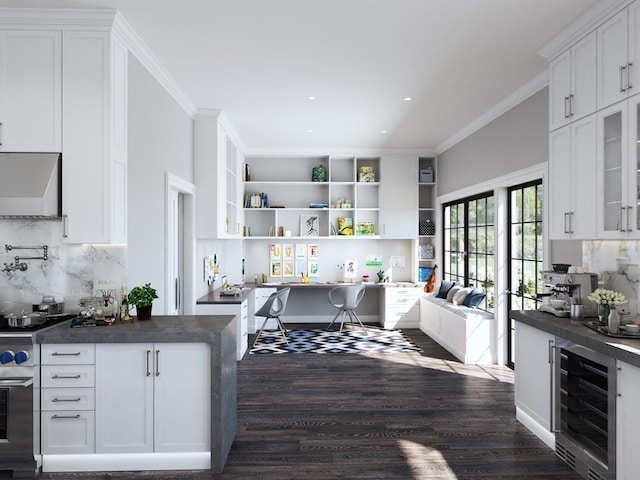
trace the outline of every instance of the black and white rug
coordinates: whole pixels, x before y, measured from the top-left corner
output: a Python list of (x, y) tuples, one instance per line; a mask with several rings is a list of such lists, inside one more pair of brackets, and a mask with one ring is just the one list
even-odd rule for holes
[(289, 330), (289, 341), (288, 345), (278, 330), (265, 330), (250, 351), (250, 354), (316, 353), (359, 353), (370, 352), (381, 353), (404, 352), (421, 352), (421, 349), (399, 330), (386, 330), (379, 327), (367, 326), (368, 336), (358, 327), (345, 327), (341, 334), (337, 331), (328, 332), (323, 329)]

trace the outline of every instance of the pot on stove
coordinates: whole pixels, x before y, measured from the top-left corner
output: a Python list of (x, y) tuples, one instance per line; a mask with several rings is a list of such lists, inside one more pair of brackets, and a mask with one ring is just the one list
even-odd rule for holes
[(46, 314), (39, 312), (28, 312), (30, 313), (15, 314), (11, 314), (5, 315), (5, 318), (9, 327), (17, 327), (15, 328), (43, 325), (46, 321)]
[(52, 315), (59, 314), (63, 313), (64, 306), (64, 302), (56, 302), (53, 296), (44, 295), (41, 302), (42, 303), (33, 305), (33, 312), (40, 312), (48, 315)]

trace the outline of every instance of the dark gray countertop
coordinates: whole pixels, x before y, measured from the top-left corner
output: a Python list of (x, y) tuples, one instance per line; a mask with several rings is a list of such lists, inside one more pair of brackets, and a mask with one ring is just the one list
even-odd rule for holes
[(245, 284), (242, 288), (242, 292), (238, 295), (221, 295), (221, 288), (214, 290), (201, 297), (196, 300), (196, 304), (240, 304), (247, 299), (255, 287), (255, 284)]
[(583, 321), (557, 317), (549, 313), (536, 311), (511, 311), (511, 318), (515, 320), (569, 341), (585, 346), (591, 349), (640, 368), (640, 339), (611, 337), (597, 332), (585, 326)]
[(162, 342), (173, 343), (196, 342), (212, 343), (236, 316), (230, 315), (194, 315), (190, 316), (153, 316), (150, 320), (138, 321), (135, 317), (132, 323), (124, 324), (118, 321), (110, 326), (105, 326), (70, 328), (70, 320), (41, 331), (34, 334), (34, 343), (119, 343)]

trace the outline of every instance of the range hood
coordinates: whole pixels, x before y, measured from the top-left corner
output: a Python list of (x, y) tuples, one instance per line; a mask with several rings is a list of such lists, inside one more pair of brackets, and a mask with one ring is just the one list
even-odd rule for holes
[(61, 153), (0, 153), (0, 218), (7, 219), (61, 219)]

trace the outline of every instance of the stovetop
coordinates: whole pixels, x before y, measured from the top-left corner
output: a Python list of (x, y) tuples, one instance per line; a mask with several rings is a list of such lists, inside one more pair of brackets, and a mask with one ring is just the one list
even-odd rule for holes
[(56, 314), (47, 316), (46, 322), (40, 325), (21, 327), (12, 327), (8, 326), (6, 319), (3, 318), (4, 321), (0, 321), (0, 336), (6, 337), (15, 334), (21, 336), (53, 326), (77, 316), (74, 314)]

